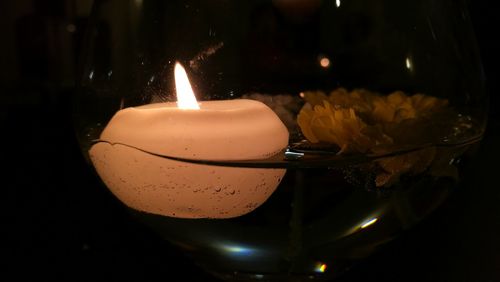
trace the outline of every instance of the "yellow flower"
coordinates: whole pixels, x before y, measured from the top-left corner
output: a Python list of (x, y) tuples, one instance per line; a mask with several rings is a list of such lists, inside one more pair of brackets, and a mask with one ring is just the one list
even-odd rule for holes
[[(416, 134), (409, 134), (412, 136), (427, 129), (421, 125), (426, 123), (424, 118), (443, 109), (449, 104), (446, 100), (420, 94), (409, 96), (401, 91), (396, 91), (387, 96), (382, 96), (376, 93), (362, 89), (357, 89), (350, 92), (343, 88), (338, 88), (327, 95), (320, 91), (302, 93), (301, 95), (307, 103), (302, 108), (297, 118), (298, 124), (304, 136), (312, 143), (324, 142), (335, 144), (340, 148), (339, 154), (344, 153), (368, 153), (382, 154), (398, 151), (398, 146), (407, 144), (397, 144), (395, 140), (406, 140), (398, 135), (408, 131), (408, 126), (412, 125), (420, 128), (410, 129)], [(413, 174), (423, 172), (430, 164), (434, 158), (435, 150), (431, 149), (424, 149), (398, 156), (381, 159), (376, 162), (382, 170), (376, 178), (376, 186), (390, 186), (403, 174)], [(415, 140), (416, 145), (419, 140)]]
[(337, 144), (341, 149), (339, 153), (352, 152), (367, 152), (375, 143), (379, 143), (387, 136), (381, 136), (381, 133), (374, 128), (369, 128), (356, 114), (353, 108), (336, 108), (329, 102), (325, 100), (322, 105), (311, 106), (307, 106), (302, 109), (298, 116), (297, 121), (304, 135), (310, 142), (314, 143), (323, 142)]

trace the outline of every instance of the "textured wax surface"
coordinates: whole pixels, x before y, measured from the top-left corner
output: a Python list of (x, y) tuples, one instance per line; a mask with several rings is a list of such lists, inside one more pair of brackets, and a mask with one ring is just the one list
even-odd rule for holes
[(176, 108), (174, 103), (153, 104), (135, 108), (129, 108), (119, 111), (112, 119), (102, 133), (101, 140), (106, 141), (93, 145), (89, 152), (93, 164), (102, 180), (113, 193), (128, 206), (141, 211), (173, 217), (188, 218), (228, 218), (240, 216), (252, 211), (266, 201), (278, 186), (286, 171), (282, 169), (239, 168), (204, 165), (177, 161), (147, 153), (148, 152), (183, 158), (217, 160), (243, 160), (263, 158), (273, 155), (285, 148), (288, 143), (288, 131), (274, 112), (262, 103), (254, 100), (238, 100), (203, 102), (200, 110), (181, 110)]

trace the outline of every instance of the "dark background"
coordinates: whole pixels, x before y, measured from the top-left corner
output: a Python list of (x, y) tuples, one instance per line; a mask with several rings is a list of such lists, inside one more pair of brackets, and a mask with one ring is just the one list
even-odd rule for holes
[[(2, 239), (2, 280), (7, 281), (26, 279), (34, 280), (93, 281), (97, 280), (184, 281), (214, 281), (214, 279), (196, 268), (174, 248), (140, 223), (132, 220), (122, 205), (101, 186), (82, 158), (74, 136), (71, 118), (71, 96), (74, 92), (79, 50), (92, 1), (50, 1), (22, 0), (18, 1), (0, 1), (0, 26), (2, 39), (0, 43), (0, 118), (2, 174), (1, 195), (3, 213), (1, 227)], [(498, 184), (496, 161), (500, 156), (498, 145), (500, 141), (500, 105), (498, 97), (498, 51), (500, 47), (497, 29), (499, 22), (493, 0), (470, 0), (470, 11), (480, 48), (491, 98), (490, 119), (486, 136), (479, 149), (476, 161), (463, 185), (431, 217), (344, 276), (340, 281), (488, 281), (500, 281), (500, 188)]]

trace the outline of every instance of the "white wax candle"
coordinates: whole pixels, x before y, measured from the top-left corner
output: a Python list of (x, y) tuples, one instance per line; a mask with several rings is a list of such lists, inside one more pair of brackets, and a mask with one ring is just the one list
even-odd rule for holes
[[(252, 211), (266, 201), (277, 187), (285, 173), (285, 169), (241, 168), (204, 165), (177, 161), (160, 157), (146, 152), (173, 157), (198, 160), (253, 160), (266, 158), (275, 154), (287, 147), (289, 135), (287, 129), (274, 112), (264, 104), (255, 100), (235, 99), (237, 100), (207, 101), (188, 109), (177, 108), (177, 103), (160, 103), (124, 109), (117, 112), (101, 134), (101, 140), (106, 141), (94, 145), (90, 150), (90, 157), (99, 175), (110, 190), (123, 202), (130, 207), (141, 211), (173, 217), (188, 218), (227, 218), (240, 216)], [(192, 91), (189, 85), (188, 92)]]
[(285, 173), (284, 169), (239, 168), (204, 165), (177, 161), (158, 157), (130, 147), (135, 147), (151, 153), (181, 158), (203, 160), (246, 160), (266, 158), (284, 149), (288, 143), (288, 131), (272, 110), (262, 103), (252, 100), (204, 101), (200, 110), (186, 110), (178, 109), (175, 103), (162, 103), (124, 109), (116, 113), (102, 133), (101, 139), (114, 144), (104, 143), (97, 143), (90, 150), (91, 159), (98, 173), (109, 189), (125, 204), (137, 210), (174, 217), (189, 218), (229, 218), (246, 214), (262, 204), (273, 193)]

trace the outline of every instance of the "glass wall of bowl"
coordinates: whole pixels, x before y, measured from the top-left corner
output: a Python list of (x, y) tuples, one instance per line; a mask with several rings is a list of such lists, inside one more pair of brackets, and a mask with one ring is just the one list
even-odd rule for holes
[(83, 73), (74, 106), (76, 128), (83, 153), (106, 187), (140, 220), (184, 251), (201, 267), (221, 278), (247, 280), (332, 279), (430, 214), (454, 188), (465, 171), (459, 164), (470, 148), (481, 139), (485, 127), (487, 104), (480, 60), (465, 1), (327, 0), (268, 0), (234, 1), (220, 0), (126, 1), (95, 1), (83, 54)]

